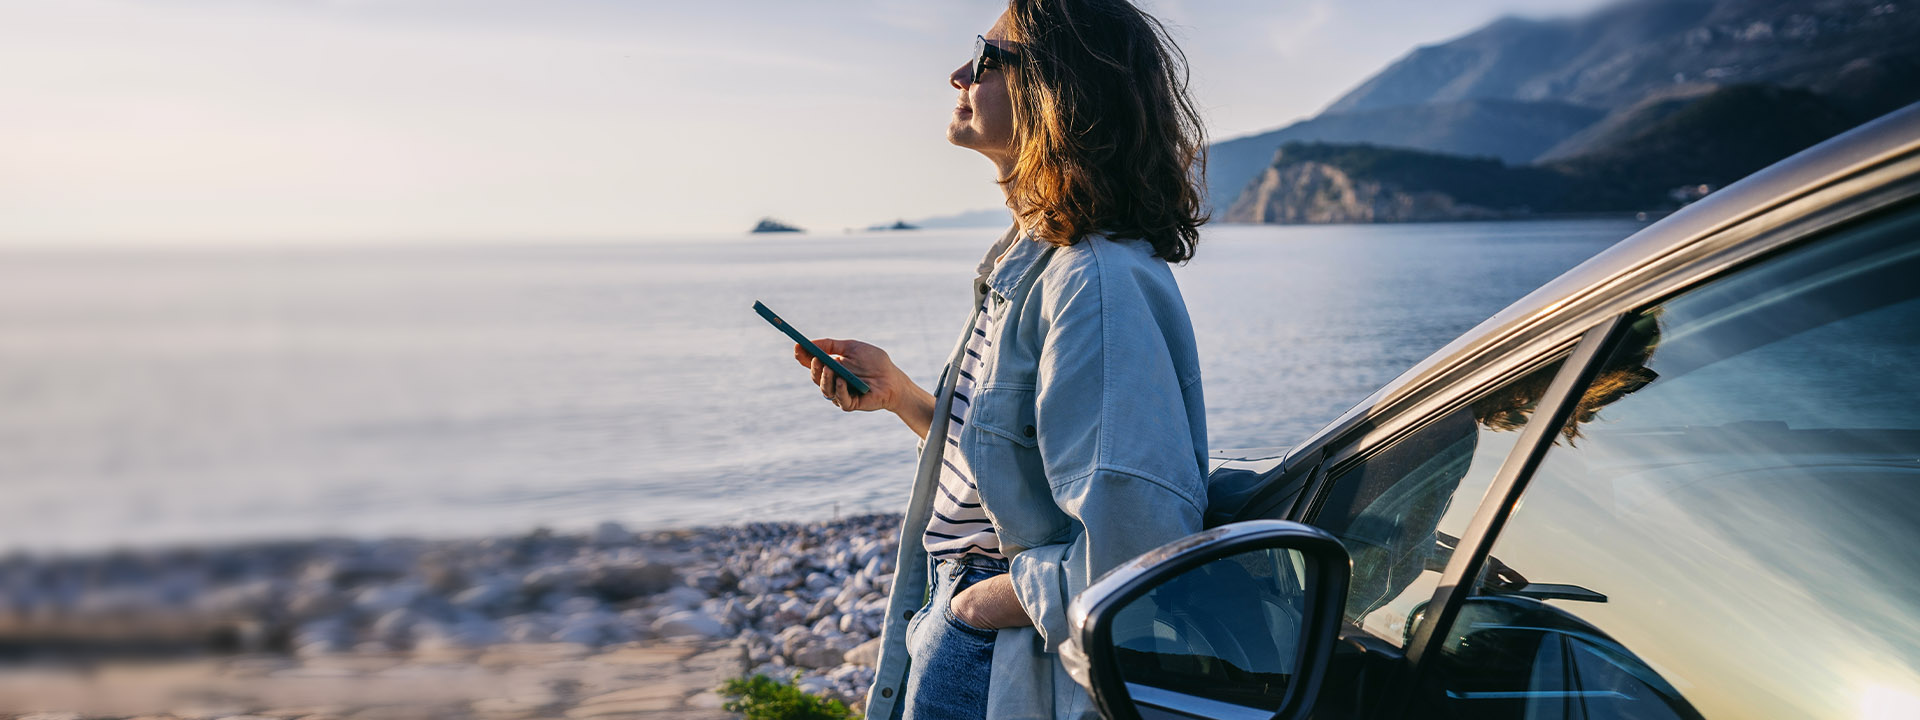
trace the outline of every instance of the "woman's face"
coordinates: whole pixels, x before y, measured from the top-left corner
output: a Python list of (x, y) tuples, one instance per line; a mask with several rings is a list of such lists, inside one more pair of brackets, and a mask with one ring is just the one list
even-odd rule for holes
[[(960, 91), (947, 133), (949, 141), (955, 145), (972, 149), (1001, 164), (1009, 162), (1013, 154), (1013, 118), (1005, 68), (996, 67), (982, 72), (977, 84), (971, 82), (971, 57), (949, 75), (950, 86)], [(987, 41), (1004, 49), (1014, 49), (1012, 43), (1006, 39), (1007, 16), (1005, 12), (984, 35)]]

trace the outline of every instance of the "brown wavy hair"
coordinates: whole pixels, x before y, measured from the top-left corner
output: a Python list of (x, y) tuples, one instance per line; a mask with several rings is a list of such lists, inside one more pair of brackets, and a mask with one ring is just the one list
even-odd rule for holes
[(1202, 205), (1206, 133), (1189, 94), (1187, 60), (1161, 23), (1125, 0), (1010, 0), (1008, 37), (1022, 57), (1007, 75), (1014, 118), (1015, 165), (1009, 177), (998, 179), (1007, 188), (1013, 213), (1040, 238), (1062, 246), (1072, 245), (1088, 233), (1147, 239), (1158, 256), (1176, 264), (1192, 258), (1201, 226), (1209, 219)]

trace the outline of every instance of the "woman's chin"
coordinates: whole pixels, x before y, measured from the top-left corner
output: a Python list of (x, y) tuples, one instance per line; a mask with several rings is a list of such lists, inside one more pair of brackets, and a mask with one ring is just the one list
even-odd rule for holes
[(972, 147), (971, 141), (976, 135), (963, 119), (956, 118), (947, 129), (947, 139), (951, 144), (962, 147)]

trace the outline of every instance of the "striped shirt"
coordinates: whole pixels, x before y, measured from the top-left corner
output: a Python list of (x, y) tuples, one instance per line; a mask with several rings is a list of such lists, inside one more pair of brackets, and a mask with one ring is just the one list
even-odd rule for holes
[(981, 503), (973, 475), (959, 449), (958, 438), (971, 409), (970, 401), (984, 354), (992, 347), (993, 323), (985, 304), (979, 310), (959, 365), (949, 416), (941, 471), (932, 507), (932, 515), (923, 540), (927, 552), (934, 557), (955, 557), (972, 554), (1003, 560), (997, 534)]

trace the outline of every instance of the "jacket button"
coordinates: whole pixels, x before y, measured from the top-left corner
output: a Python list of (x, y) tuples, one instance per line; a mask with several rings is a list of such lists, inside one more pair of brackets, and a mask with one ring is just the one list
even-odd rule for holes
[(907, 610), (903, 612), (903, 619), (911, 619), (915, 612), (914, 610)]
[(882, 698), (891, 698), (893, 694), (893, 690), (890, 688), (883, 688), (879, 691)]
[(1036, 437), (1036, 431), (1035, 427), (1031, 425), (1024, 426), (1023, 432), (1026, 437), (1031, 438)]

